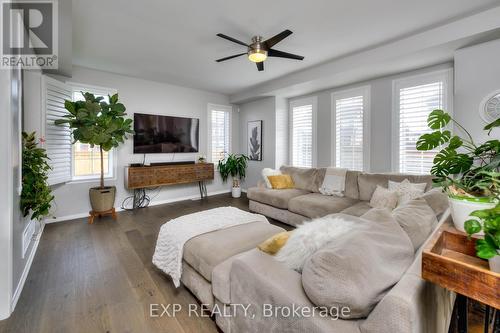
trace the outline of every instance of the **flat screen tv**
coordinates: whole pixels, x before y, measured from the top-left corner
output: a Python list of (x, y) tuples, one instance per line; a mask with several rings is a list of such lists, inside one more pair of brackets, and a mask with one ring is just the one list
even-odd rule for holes
[(191, 153), (199, 151), (199, 119), (195, 118), (190, 118), (134, 113), (134, 153), (138, 153), (143, 154), (148, 153)]

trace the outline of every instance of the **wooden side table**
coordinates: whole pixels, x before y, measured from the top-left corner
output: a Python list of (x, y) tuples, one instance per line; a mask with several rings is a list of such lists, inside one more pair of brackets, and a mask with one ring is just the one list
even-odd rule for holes
[(484, 333), (489, 332), (491, 315), (493, 319), (493, 332), (499, 331), (500, 287), (500, 274), (494, 272), (489, 269), (488, 261), (476, 257), (475, 243), (477, 238), (468, 238), (466, 234), (455, 229), (450, 216), (435, 232), (423, 249), (422, 258), (422, 278), (458, 294), (456, 301), (458, 321), (458, 329), (460, 333), (464, 333), (468, 331), (467, 314), (467, 307), (468, 299), (473, 299), (486, 305)]

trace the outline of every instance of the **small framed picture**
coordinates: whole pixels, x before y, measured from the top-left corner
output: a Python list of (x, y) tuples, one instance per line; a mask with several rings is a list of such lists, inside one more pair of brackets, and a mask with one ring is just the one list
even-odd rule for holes
[(262, 161), (262, 126), (263, 120), (257, 120), (255, 121), (249, 121), (247, 128), (247, 135), (248, 155), (250, 160), (257, 161)]

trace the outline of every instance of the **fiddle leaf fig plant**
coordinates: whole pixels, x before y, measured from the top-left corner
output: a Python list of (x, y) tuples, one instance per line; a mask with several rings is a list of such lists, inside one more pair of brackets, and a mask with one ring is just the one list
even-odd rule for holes
[(72, 132), (74, 143), (79, 142), (88, 144), (92, 147), (99, 146), (101, 163), (100, 188), (104, 188), (104, 170), (103, 151), (108, 151), (119, 146), (126, 139), (129, 134), (133, 134), (132, 125), (132, 119), (125, 118), (126, 114), (124, 105), (118, 101), (118, 94), (109, 97), (109, 103), (105, 101), (102, 96), (96, 97), (93, 93), (83, 92), (84, 101), (75, 101), (65, 100), (65, 108), (69, 113), (62, 118), (55, 121), (56, 125), (68, 124)]
[(44, 148), (39, 147), (35, 136), (35, 132), (30, 133), (22, 132), (22, 188), (20, 202), (20, 208), (24, 217), (28, 216), (31, 213), (30, 219), (41, 221), (44, 217), (49, 215), (49, 211), (54, 197), (48, 182), (48, 173), (51, 168), (48, 163), (49, 159)]
[(246, 175), (247, 161), (248, 163), (249, 157), (242, 154), (229, 154), (225, 159), (218, 162), (218, 169), (224, 183), (231, 175), (233, 178), (233, 187), (239, 187), (239, 180), (244, 179)]

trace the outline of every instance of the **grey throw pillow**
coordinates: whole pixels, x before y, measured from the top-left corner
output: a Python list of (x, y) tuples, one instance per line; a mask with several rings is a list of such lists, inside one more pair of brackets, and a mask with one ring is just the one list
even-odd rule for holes
[(413, 245), (415, 251), (425, 242), (438, 222), (435, 214), (433, 210), (424, 199), (420, 198), (411, 200), (405, 203), (393, 210), (393, 215), (396, 220), (409, 237)]
[(397, 206), (399, 197), (397, 191), (392, 191), (386, 188), (377, 185), (377, 187), (371, 198), (370, 202), (370, 206), (374, 208), (387, 208), (391, 210)]
[(346, 316), (340, 316), (344, 319), (353, 319), (366, 317), (394, 284), (396, 284), (413, 261), (414, 253), (412, 244), (398, 223), (386, 217), (382, 223), (376, 223), (359, 217), (359, 225), (349, 233), (323, 247), (307, 260), (302, 272), (302, 283), (304, 290), (311, 301), (317, 306), (336, 307), (349, 307), (350, 313)]

